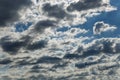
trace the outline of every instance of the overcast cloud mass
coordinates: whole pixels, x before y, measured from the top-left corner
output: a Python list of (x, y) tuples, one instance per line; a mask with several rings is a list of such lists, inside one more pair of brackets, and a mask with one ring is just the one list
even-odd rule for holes
[(120, 51), (120, 11), (120, 0), (0, 0), (0, 80), (120, 80)]

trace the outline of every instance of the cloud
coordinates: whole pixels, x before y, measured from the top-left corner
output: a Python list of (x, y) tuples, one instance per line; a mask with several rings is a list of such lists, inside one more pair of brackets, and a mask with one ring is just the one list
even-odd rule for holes
[(103, 38), (101, 39), (97, 39), (92, 41), (92, 42), (85, 45), (81, 45), (77, 48), (76, 49), (75, 51), (70, 53), (66, 53), (63, 58), (66, 59), (77, 59), (81, 58), (82, 59), (92, 56), (97, 56), (103, 54), (107, 55), (114, 54), (118, 54), (120, 50), (119, 49), (119, 39), (116, 39), (112, 38), (114, 39), (110, 38)]
[(46, 64), (50, 63), (54, 63), (53, 64), (60, 62), (62, 60), (60, 58), (47, 56), (44, 56), (37, 60), (37, 63), (48, 63)]
[(7, 37), (3, 37), (0, 42), (1, 48), (2, 46), (3, 51), (7, 52), (11, 54), (16, 54), (19, 50), (21, 47), (25, 45), (24, 41), (11, 41), (11, 39), (9, 39), (8, 35)]
[(2, 65), (6, 65), (12, 63), (10, 62), (14, 62), (9, 58), (5, 58), (7, 59), (0, 59), (0, 64)]
[(36, 31), (34, 32), (43, 33), (45, 29), (51, 27), (55, 27), (56, 25), (56, 21), (52, 20), (43, 20), (38, 22), (34, 25), (33, 29)]
[(80, 55), (78, 54), (65, 54), (63, 58), (66, 59), (76, 59), (80, 58)]
[(33, 42), (31, 41), (32, 39), (32, 37), (28, 36), (22, 36), (21, 38), (14, 40), (16, 39), (9, 37), (11, 36), (8, 36), (4, 37), (0, 39), (0, 43), (2, 50), (12, 55), (15, 55), (19, 53), (19, 50), (23, 48), (25, 50), (35, 50), (45, 48), (47, 44), (47, 41), (43, 40), (41, 40)]
[[(118, 67), (118, 64), (113, 64), (115, 65), (105, 65), (101, 67), (97, 68), (102, 71), (103, 70), (107, 70)], [(114, 74), (114, 73), (113, 72), (113, 74)]]
[[(116, 39), (112, 38), (114, 39), (110, 38), (103, 38), (101, 39), (97, 39), (92, 41), (91, 43), (87, 44), (87, 45), (86, 49), (84, 45), (83, 47), (84, 47), (81, 52), (79, 52), (79, 46), (77, 50), (78, 53), (82, 53), (80, 56), (80, 57), (84, 57), (82, 58), (87, 57), (97, 55), (104, 53), (105, 54), (115, 54), (119, 53), (118, 47), (119, 49), (118, 45), (119, 47), (119, 39)], [(80, 49), (81, 51), (81, 48)]]
[[(119, 59), (118, 54), (120, 52), (120, 48), (119, 38), (103, 38), (97, 39), (93, 36), (88, 37), (88, 35), (90, 31), (85, 29), (84, 30), (84, 25), (81, 29), (81, 26), (73, 26), (76, 25), (85, 23), (86, 19), (102, 12), (106, 12), (109, 11), (114, 10), (114, 6), (113, 8), (109, 3), (110, 2), (103, 2), (108, 0), (97, 0), (93, 2), (93, 0), (85, 0), (83, 1), (73, 0), (70, 2), (66, 2), (69, 0), (46, 0), (48, 1), (42, 0), (37, 0), (37, 2), (34, 0), (31, 1), (34, 2), (29, 9), (24, 12), (19, 14), (23, 14), (17, 18), (21, 18), (17, 23), (22, 22), (20, 23), (32, 22), (32, 24), (29, 28), (28, 30), (21, 32), (15, 32), (10, 30), (6, 31), (6, 28), (2, 28), (0, 32), (0, 47), (1, 45), (0, 50), (2, 54), (6, 54), (0, 61), (0, 62), (2, 66), (0, 66), (0, 70), (3, 70), (0, 77), (4, 76), (8, 76), (12, 79), (23, 79), (27, 80), (32, 79), (40, 79), (49, 80), (47, 79), (56, 80), (66, 79), (68, 80), (83, 79), (85, 80), (95, 78), (100, 78), (99, 75), (109, 74), (111, 70), (111, 68), (115, 68), (117, 69), (113, 71), (119, 74), (117, 71), (118, 67), (116, 67), (117, 63)], [(70, 6), (73, 8), (72, 12), (67, 10)], [(67, 27), (67, 30), (63, 31), (57, 30), (60, 29), (64, 29), (64, 27)], [(78, 10), (78, 7), (79, 3), (82, 4)], [(84, 42), (85, 40), (89, 41), (85, 44)], [(14, 27), (16, 23), (11, 26), (12, 27)], [(102, 28), (102, 30), (106, 30), (106, 28)], [(107, 27), (111, 30), (113, 28)], [(15, 10), (16, 13), (19, 10)], [(107, 23), (103, 23), (103, 25), (106, 24)], [(2, 65), (4, 64), (2, 63), (6, 64), (8, 65)], [(9, 59), (6, 58), (9, 57)], [(6, 25), (6, 20), (5, 23)], [(110, 65), (107, 64), (112, 64)]]
[[(2, 20), (1, 25), (6, 25), (6, 23), (10, 22), (13, 26), (12, 22), (15, 22), (20, 18), (19, 22), (25, 22), (29, 21), (34, 23), (44, 20), (56, 18), (54, 19), (62, 19), (59, 21), (60, 20), (55, 20), (59, 22), (57, 23), (59, 26), (68, 25), (70, 26), (71, 25), (81, 24), (85, 22), (86, 21), (86, 15), (91, 16), (91, 12), (93, 12), (93, 14), (99, 11), (104, 11), (109, 10), (106, 8), (109, 8), (110, 11), (114, 9), (113, 7), (109, 5), (109, 2), (105, 2), (102, 0), (99, 1), (97, 0), (93, 2), (93, 0), (89, 1), (85, 0), (86, 1), (77, 1), (79, 0), (74, 1), (70, 1), (70, 5), (69, 6), (69, 2), (68, 0), (56, 1), (58, 0), (50, 1), (51, 0), (46, 1), (38, 0), (40, 1), (28, 0), (17, 1), (17, 0), (13, 3), (6, 0), (0, 3), (2, 4), (1, 6), (2, 8), (0, 12), (1, 12), (1, 17)], [(86, 9), (91, 11), (89, 11), (82, 12), (78, 13), (80, 12), (76, 12), (70, 13), (72, 12), (67, 12), (66, 8), (74, 4), (78, 5), (79, 3), (83, 3), (83, 5), (89, 4), (87, 6), (89, 5), (90, 7), (90, 9)], [(17, 12), (21, 9), (25, 9), (22, 7), (27, 7), (31, 4), (32, 4), (30, 8), (29, 6), (29, 9), (25, 11)], [(92, 10), (90, 10), (91, 8), (99, 6), (97, 4), (101, 4), (100, 9)], [(11, 6), (6, 8), (5, 5), (5, 4), (10, 4), (7, 6)], [(106, 6), (102, 6), (103, 4), (107, 4)], [(93, 6), (92, 4), (93, 4), (96, 3), (96, 5)], [(3, 20), (2, 18), (3, 16), (4, 18)], [(78, 18), (81, 17), (81, 19)], [(85, 16), (81, 16), (84, 15), (85, 15)], [(84, 7), (86, 7), (85, 5)], [(35, 25), (37, 24), (33, 24)], [(20, 13), (20, 16), (19, 15)]]
[(62, 6), (58, 5), (52, 5), (49, 3), (43, 5), (42, 10), (46, 13), (48, 13), (46, 14), (50, 17), (54, 17), (59, 19), (63, 19), (69, 15), (64, 11), (66, 10), (62, 9)]
[(6, 26), (6, 24), (13, 22), (19, 19), (19, 15), (18, 12), (19, 14), (18, 10), (22, 9), (21, 8), (29, 6), (31, 3), (31, 1), (29, 0), (19, 0), (21, 1), (17, 0), (10, 0), (12, 1), (6, 0), (0, 0), (0, 28), (2, 26)]
[(30, 69), (38, 69), (43, 68), (39, 66), (39, 65), (35, 65)]
[[(94, 0), (96, 1), (92, 0), (87, 1), (89, 0), (80, 1), (82, 0), (79, 1), (75, 3), (71, 3), (67, 8), (68, 11), (75, 11), (75, 10), (79, 11), (91, 9), (96, 8), (103, 6), (102, 2), (103, 4), (102, 0)], [(105, 4), (104, 3), (104, 5), (105, 5)]]
[(100, 53), (98, 48), (98, 50), (93, 49), (89, 49), (85, 51), (84, 51), (82, 55), (80, 57), (82, 58), (91, 56), (98, 55)]
[(27, 49), (30, 50), (35, 50), (43, 48), (45, 48), (47, 44), (47, 42), (43, 40), (30, 44), (27, 45)]
[(93, 27), (93, 32), (95, 35), (100, 34), (103, 32), (112, 31), (113, 31), (118, 28), (114, 26), (112, 26), (103, 22), (96, 22)]
[(25, 44), (23, 42), (19, 42), (15, 41), (17, 42), (6, 42), (2, 43), (2, 47), (4, 51), (12, 53), (10, 52), (14, 52), (16, 55), (17, 51)]
[(58, 68), (63, 68), (67, 66), (69, 64), (67, 62), (64, 62), (56, 64), (50, 69), (55, 70)]
[(78, 68), (85, 68), (89, 66), (94, 65), (98, 63), (97, 61), (93, 62), (87, 62), (81, 63), (80, 64), (78, 63), (74, 65)]
[(16, 67), (20, 66), (18, 67), (23, 66), (29, 66), (34, 64), (31, 60), (31, 58), (27, 57), (23, 58), (19, 59), (21, 60), (18, 59), (17, 61), (17, 58), (15, 64), (10, 67), (15, 67), (18, 66)]
[[(41, 1), (43, 0), (39, 1), (35, 4), (34, 9), (31, 9), (32, 12), (34, 12), (30, 18), (28, 17), (26, 18), (32, 20), (36, 21), (37, 20), (38, 22), (39, 18), (41, 20), (45, 20), (49, 18), (50, 19), (54, 19), (57, 23), (58, 21), (57, 25), (58, 27), (63, 26), (69, 26), (73, 25), (82, 24), (85, 22), (86, 22), (86, 18), (88, 17), (92, 17), (92, 16), (100, 14), (98, 13), (103, 11), (107, 12), (105, 11), (111, 11), (115, 9), (116, 8), (112, 7), (109, 3), (109, 0), (105, 1), (104, 0), (100, 0), (92, 1), (94, 0), (86, 1), (88, 0), (81, 1), (75, 0), (77, 1), (71, 1), (65, 0), (59, 1), (55, 0), (53, 1), (47, 0), (49, 1)], [(80, 9), (81, 11), (82, 12), (74, 10), (72, 11), (74, 12), (71, 12), (67, 11), (69, 7), (73, 7), (73, 5), (76, 6), (81, 6), (81, 7), (76, 7), (76, 9)], [(82, 8), (86, 8), (85, 9), (81, 9), (82, 6), (84, 7)], [(29, 14), (31, 15), (31, 13), (26, 13)], [(83, 6), (80, 5), (78, 4), (83, 4), (81, 5)], [(32, 19), (31, 18), (32, 16)]]
[(120, 43), (116, 43), (118, 44), (115, 44), (115, 50), (118, 54), (120, 51)]

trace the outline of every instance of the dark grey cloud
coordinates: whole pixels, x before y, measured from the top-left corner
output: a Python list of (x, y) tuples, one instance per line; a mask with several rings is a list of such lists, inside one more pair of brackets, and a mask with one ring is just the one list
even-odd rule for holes
[(66, 62), (62, 62), (57, 64), (56, 64), (51, 68), (54, 69), (59, 68), (63, 68), (67, 66), (69, 64)]
[(22, 42), (14, 41), (16, 42), (6, 42), (2, 43), (2, 47), (4, 51), (9, 52), (17, 52), (20, 48), (21, 47), (25, 44)]
[(118, 43), (115, 45), (115, 49), (116, 53), (119, 53), (120, 51), (120, 43)]
[[(96, 50), (99, 50), (97, 51), (102, 52), (106, 54), (115, 54), (119, 53), (119, 49), (118, 51), (119, 46), (118, 46), (120, 43), (116, 43), (117, 40), (107, 39), (104, 39), (100, 40), (96, 40), (95, 45), (94, 43), (91, 47), (95, 48), (96, 46)], [(112, 46), (115, 45), (114, 47)], [(99, 46), (100, 45), (102, 46)]]
[(10, 58), (6, 58), (4, 59), (0, 59), (0, 64), (4, 65), (11, 64), (9, 63), (13, 62)]
[(113, 49), (112, 46), (114, 42), (106, 41), (104, 41), (102, 42), (103, 46), (102, 52), (107, 53), (115, 53), (113, 51), (114, 47)]
[(76, 10), (79, 11), (86, 10), (94, 8), (98, 8), (98, 7), (102, 6), (102, 0), (81, 0), (75, 3), (71, 3), (67, 8), (68, 11), (72, 11)]
[(1, 38), (0, 44), (3, 50), (4, 51), (10, 53), (12, 55), (17, 54), (17, 53), (21, 47), (25, 45), (24, 41), (13, 41), (2, 39)]
[(83, 46), (79, 46), (77, 50), (78, 53), (81, 53), (83, 50)]
[(40, 33), (44, 32), (45, 29), (51, 27), (55, 27), (56, 26), (56, 22), (52, 20), (43, 20), (38, 22), (37, 22), (35, 26), (34, 25), (34, 30)]
[(28, 44), (26, 48), (29, 50), (35, 50), (45, 48), (47, 44), (47, 41), (43, 40), (40, 41), (36, 42), (35, 42), (31, 44)]
[[(83, 48), (82, 50), (81, 47), (80, 48), (78, 47), (77, 52), (82, 54), (79, 55), (80, 58), (90, 57), (89, 56), (95, 56), (95, 55), (99, 55), (100, 53), (108, 54), (109, 55), (109, 54), (116, 54), (120, 52), (120, 50), (119, 50), (120, 48), (119, 47), (120, 47), (120, 43), (116, 43), (116, 40), (115, 41), (110, 39), (101, 39), (101, 40), (96, 40), (94, 44), (92, 44), (88, 47), (86, 49)], [(113, 45), (116, 45), (113, 47)], [(80, 49), (80, 50), (79, 50)]]
[(28, 35), (25, 35), (20, 38), (20, 40), (24, 41), (27, 45), (30, 41), (31, 43), (32, 37)]
[(15, 21), (19, 19), (18, 10), (19, 10), (24, 7), (29, 6), (31, 4), (31, 0), (0, 0), (0, 28), (2, 26), (6, 26), (7, 23)]
[(19, 57), (13, 58), (14, 63), (13, 61), (14, 64), (10, 65), (10, 68), (13, 68), (26, 66), (31, 66), (37, 64), (33, 61), (36, 60), (28, 56), (25, 57)]
[(13, 66), (26, 66), (34, 64), (35, 63), (29, 62), (32, 61), (27, 59), (23, 59), (21, 60), (16, 62), (16, 65)]
[(119, 64), (115, 64), (113, 65), (106, 65), (98, 67), (98, 70), (103, 71), (103, 70), (107, 70), (115, 68), (118, 68), (119, 66)]
[(84, 51), (82, 55), (79, 57), (84, 58), (86, 57), (98, 55), (100, 52), (99, 50), (91, 49)]
[(68, 16), (68, 14), (64, 11), (66, 10), (62, 9), (62, 7), (58, 5), (52, 5), (48, 3), (46, 4), (44, 4), (42, 10), (43, 8), (43, 10), (48, 16), (53, 17), (60, 19), (62, 19)]
[(32, 42), (32, 37), (28, 35), (25, 36), (23, 36), (23, 37), (19, 39), (23, 41), (24, 41), (25, 46), (22, 46), (26, 48), (24, 49), (31, 50), (35, 50), (45, 48), (47, 44), (48, 44), (46, 40), (41, 40), (34, 42)]
[(32, 69), (28, 72), (33, 73), (40, 73), (40, 70), (38, 69)]
[(80, 68), (84, 68), (88, 67), (92, 65), (94, 65), (98, 63), (99, 62), (95, 61), (93, 62), (89, 62), (79, 63), (75, 64), (75, 67)]
[(40, 69), (41, 67), (39, 65), (35, 65), (30, 69)]
[(45, 64), (49, 63), (53, 63), (54, 64), (59, 62), (63, 59), (56, 57), (46, 56), (42, 56), (44, 57), (39, 58), (36, 63), (47, 63)]
[(34, 64), (30, 71), (32, 73), (40, 73), (40, 69), (41, 70), (46, 68), (42, 67), (41, 66), (36, 64), (35, 66)]
[(66, 59), (76, 59), (80, 58), (80, 55), (78, 54), (65, 54), (63, 58)]
[(18, 51), (22, 48), (26, 49), (27, 50), (35, 50), (45, 48), (47, 44), (47, 41), (43, 40), (38, 41), (33, 43), (30, 41), (32, 40), (30, 36), (24, 36), (18, 40), (13, 40), (15, 39), (8, 37), (10, 36), (6, 36), (0, 39), (0, 45), (3, 50), (4, 51), (12, 55), (18, 54)]

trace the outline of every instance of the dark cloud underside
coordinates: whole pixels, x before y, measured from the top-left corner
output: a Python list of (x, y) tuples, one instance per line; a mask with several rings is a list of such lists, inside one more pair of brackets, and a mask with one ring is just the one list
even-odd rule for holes
[(44, 32), (45, 29), (49, 27), (55, 27), (56, 23), (55, 21), (51, 20), (44, 20), (37, 22), (38, 23), (34, 26), (34, 30), (40, 33)]
[(62, 60), (60, 58), (56, 57), (44, 56), (37, 60), (37, 63), (54, 63), (52, 64), (60, 62)]
[(27, 49), (30, 50), (35, 50), (43, 48), (45, 48), (47, 44), (47, 42), (43, 40), (30, 44), (28, 44)]
[[(108, 39), (104, 39), (102, 40), (96, 40), (95, 43), (90, 46), (86, 49), (84, 49), (83, 48), (82, 53), (81, 55), (78, 55), (78, 57), (83, 58), (91, 56), (99, 55), (100, 53), (111, 54), (118, 54), (120, 52), (119, 47), (120, 47), (120, 43), (114, 43), (117, 41), (112, 41)], [(81, 48), (79, 48), (77, 50), (78, 53), (80, 53), (82, 52), (79, 52), (79, 49), (81, 50)], [(112, 46), (115, 45), (114, 47)], [(75, 56), (76, 56), (76, 55), (75, 54)], [(72, 55), (72, 57), (73, 57), (73, 56)]]
[(17, 54), (18, 50), (23, 46), (24, 46), (24, 42), (14, 41), (16, 42), (3, 42), (1, 45), (2, 49), (6, 52), (13, 54)]
[(31, 2), (30, 0), (0, 0), (0, 28), (2, 26), (6, 26), (7, 23), (15, 21), (19, 19), (18, 10), (19, 10), (24, 7), (27, 6), (28, 6), (32, 3)]
[(53, 17), (60, 19), (62, 19), (66, 17), (67, 17), (68, 14), (66, 13), (64, 9), (61, 8), (61, 6), (55, 5), (51, 5), (48, 3), (44, 5), (43, 8), (42, 8), (45, 13), (47, 13), (48, 16)]
[(85, 68), (91, 65), (94, 65), (98, 63), (97, 61), (93, 62), (90, 62), (78, 63), (75, 65), (77, 68)]
[(27, 50), (35, 50), (45, 48), (47, 44), (47, 41), (43, 40), (37, 41), (33, 43), (31, 43), (31, 37), (29, 36), (24, 36), (18, 40), (12, 41), (12, 38), (9, 38), (9, 36), (7, 36), (0, 39), (0, 45), (3, 50), (4, 51), (12, 55), (18, 54), (18, 51), (22, 48), (26, 49)]
[(71, 3), (67, 8), (68, 11), (75, 11), (75, 10), (79, 11), (91, 9), (100, 7), (101, 5), (102, 7), (102, 0), (81, 0), (76, 3)]
[(12, 60), (8, 58), (4, 58), (6, 59), (0, 59), (0, 64), (5, 65), (6, 65), (12, 62)]

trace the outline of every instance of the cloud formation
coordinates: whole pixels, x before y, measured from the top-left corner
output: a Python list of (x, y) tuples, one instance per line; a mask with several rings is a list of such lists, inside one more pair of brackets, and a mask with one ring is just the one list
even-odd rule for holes
[[(107, 78), (103, 78), (104, 76), (101, 77), (100, 75), (104, 75), (111, 76), (110, 74), (119, 75), (119, 66), (120, 38), (96, 38), (95, 35), (100, 34), (104, 32), (112, 31), (118, 28), (107, 23), (101, 22), (96, 22), (93, 27), (86, 29), (85, 26), (79, 26), (86, 22), (88, 18), (101, 14), (102, 12), (106, 12), (111, 11), (115, 9), (114, 7), (110, 5), (109, 0), (52, 0), (23, 0), (19, 1), (15, 0), (13, 4), (12, 1), (5, 0), (0, 3), (2, 8), (0, 11), (0, 21), (2, 21), (0, 24), (1, 28), (0, 29), (0, 53), (1, 51), (0, 58), (0, 79), (21, 79), (26, 80), (33, 79), (50, 80), (48, 79), (55, 80), (72, 80), (81, 79), (85, 80), (102, 79), (107, 80)], [(31, 21), (31, 25), (25, 31), (21, 32), (15, 32), (14, 30), (15, 26), (19, 27), (19, 23), (26, 24)], [(29, 8), (25, 11), (20, 13), (18, 12), (26, 7)], [(8, 29), (6, 24), (10, 23), (11, 27)], [(10, 7), (6, 8), (6, 4), (10, 4)], [(2, 10), (2, 9), (9, 9), (7, 11)], [(16, 22), (13, 25), (12, 22)], [(5, 25), (6, 27), (1, 27)], [(92, 31), (93, 29), (93, 33), (91, 33)]]
[(6, 36), (0, 39), (0, 44), (3, 51), (7, 52), (12, 55), (14, 55), (20, 52), (17, 52), (22, 48), (24, 48), (26, 50), (35, 50), (43, 48), (45, 48), (46, 44), (47, 46), (47, 41), (43, 40), (41, 40), (34, 42), (30, 41), (32, 40), (30, 36), (23, 36), (17, 40), (15, 40), (15, 39), (8, 36)]
[(56, 25), (56, 21), (52, 20), (43, 20), (38, 22), (37, 22), (33, 28), (34, 28), (35, 32), (42, 33), (43, 33), (45, 29), (51, 27), (55, 27)]
[(112, 26), (103, 22), (96, 22), (93, 27), (93, 32), (95, 35), (100, 34), (103, 32), (109, 31), (113, 31), (118, 28), (114, 26)]
[(66, 10), (62, 9), (62, 6), (58, 5), (52, 5), (49, 3), (45, 4), (44, 4), (42, 8), (42, 10), (46, 13), (48, 13), (46, 14), (50, 17), (54, 17), (60, 19), (62, 19), (68, 16), (68, 14), (64, 11)]
[(94, 0), (96, 1), (92, 0), (82, 0), (84, 1), (80, 0), (79, 1), (75, 3), (71, 3), (67, 8), (68, 11), (72, 11), (76, 10), (79, 11), (91, 9), (100, 7), (105, 5), (106, 4), (103, 5), (103, 0)]
[(0, 44), (3, 50), (4, 51), (5, 51), (12, 54), (12, 53), (15, 54), (16, 54), (21, 47), (25, 45), (24, 41), (10, 41), (12, 40), (8, 37), (10, 36), (5, 36), (7, 37), (3, 37), (0, 41)]
[(31, 3), (31, 1), (29, 0), (19, 0), (21, 1), (17, 0), (11, 0), (13, 1), (5, 0), (0, 0), (0, 28), (2, 26), (6, 26), (6, 24), (13, 22), (19, 19), (19, 14), (18, 10), (22, 9), (24, 7), (28, 7)]

